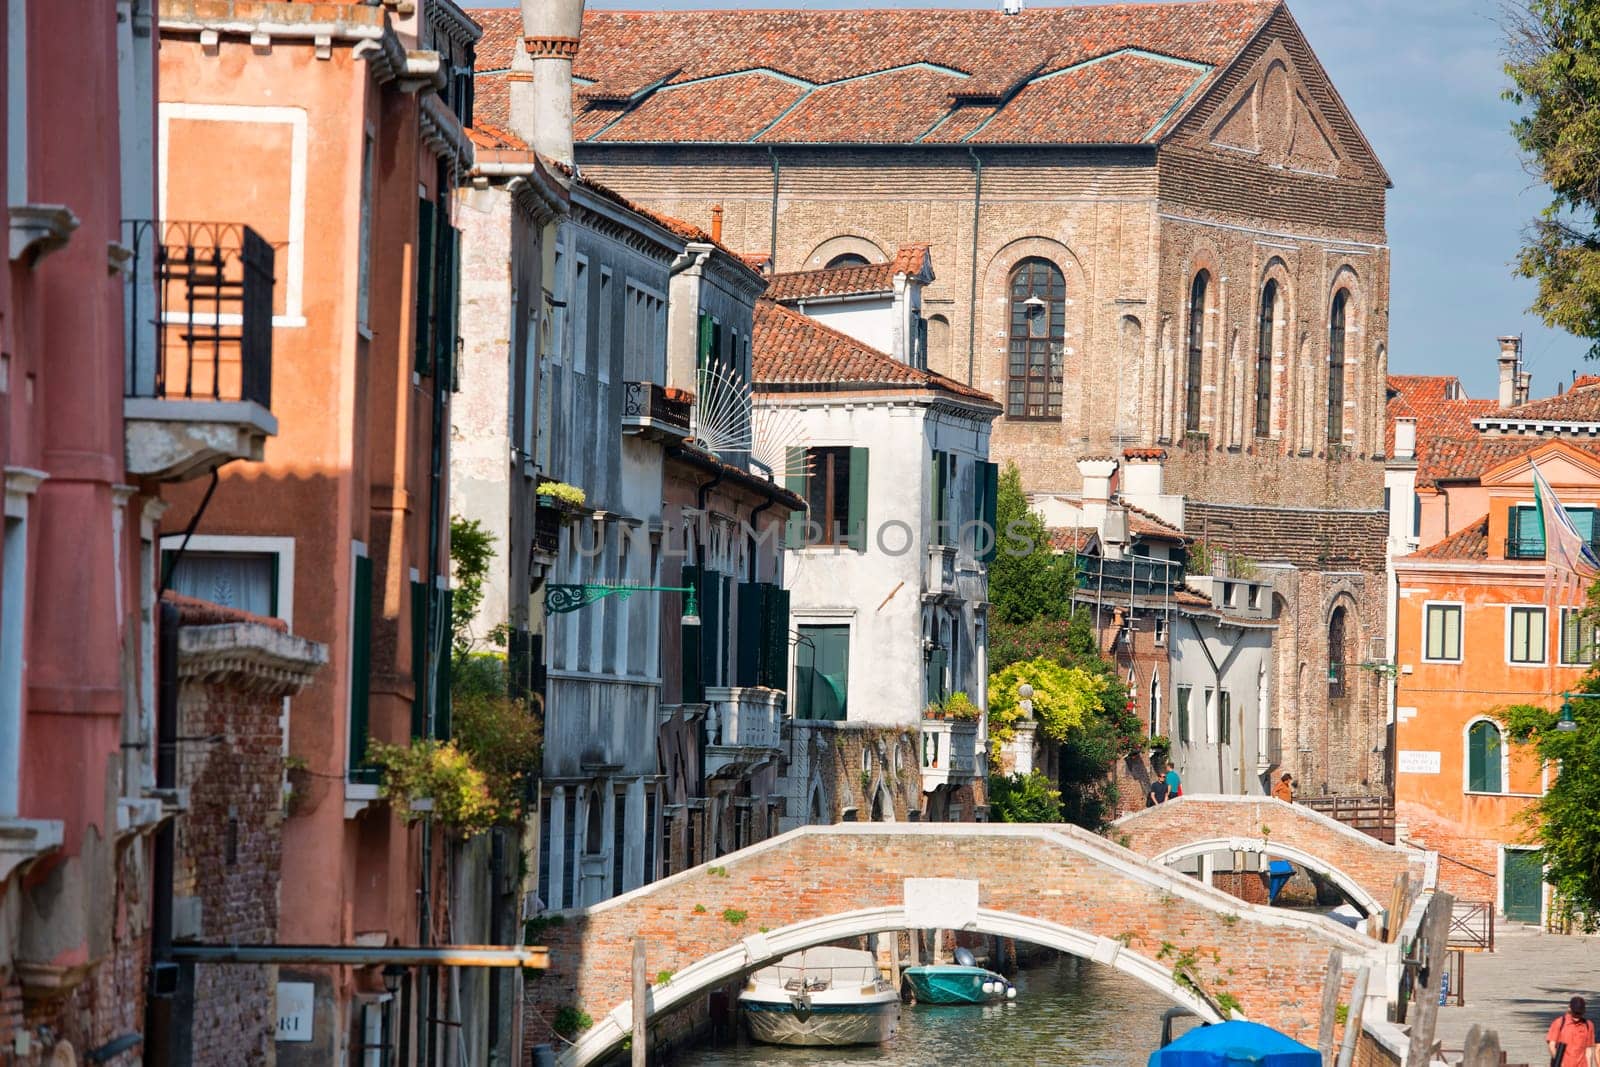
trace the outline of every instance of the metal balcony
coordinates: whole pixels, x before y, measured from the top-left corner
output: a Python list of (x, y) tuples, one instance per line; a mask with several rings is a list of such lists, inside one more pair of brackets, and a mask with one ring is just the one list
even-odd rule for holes
[(257, 232), (242, 224), (133, 220), (123, 223), (130, 256), (125, 295), (126, 308), (124, 402), (128, 472), (164, 480), (181, 480), (202, 474), (231, 459), (262, 459), (265, 438), (278, 431), (271, 409), (274, 250)]
[(1509, 560), (1541, 560), (1545, 558), (1545, 546), (1543, 538), (1528, 538), (1513, 536), (1505, 538), (1505, 558)]
[(634, 433), (676, 443), (690, 437), (692, 400), (670, 395), (665, 387), (652, 381), (624, 381), (623, 388), (621, 423), (624, 433)]

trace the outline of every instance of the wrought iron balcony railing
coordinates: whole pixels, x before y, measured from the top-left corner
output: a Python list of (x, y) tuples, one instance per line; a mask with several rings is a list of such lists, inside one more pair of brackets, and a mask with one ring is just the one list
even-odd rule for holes
[(692, 401), (681, 396), (670, 395), (666, 388), (652, 381), (624, 381), (623, 386), (622, 411), (622, 425), (625, 430), (651, 432), (680, 439), (688, 437), (691, 431)]
[(1077, 556), (1077, 585), (1080, 590), (1093, 593), (1114, 593), (1161, 597), (1171, 595), (1184, 587), (1184, 566), (1178, 562), (1137, 556), (1116, 560), (1079, 552)]
[(1543, 538), (1528, 538), (1512, 536), (1506, 539), (1505, 546), (1505, 558), (1512, 560), (1541, 560), (1545, 558), (1545, 544)]
[(240, 223), (124, 221), (125, 236), (132, 253), (126, 296), (127, 326), (125, 397), (168, 400), (249, 401), (271, 409), (274, 248), (253, 229)]

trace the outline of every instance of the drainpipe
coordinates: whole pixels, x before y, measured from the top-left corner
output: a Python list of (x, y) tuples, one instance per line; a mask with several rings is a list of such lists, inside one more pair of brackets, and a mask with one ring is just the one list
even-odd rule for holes
[(773, 180), (771, 200), (770, 251), (771, 272), (776, 273), (777, 269), (776, 263), (778, 232), (778, 218), (779, 196), (781, 169), (773, 147), (770, 143), (767, 147), (772, 170)]
[(975, 373), (976, 305), (978, 279), (978, 251), (979, 245), (978, 228), (981, 210), (983, 164), (973, 147), (969, 146), (968, 151), (973, 161), (974, 179), (975, 184), (974, 191), (971, 250), (971, 273), (969, 295), (969, 354), (967, 380), (969, 386), (973, 384)]

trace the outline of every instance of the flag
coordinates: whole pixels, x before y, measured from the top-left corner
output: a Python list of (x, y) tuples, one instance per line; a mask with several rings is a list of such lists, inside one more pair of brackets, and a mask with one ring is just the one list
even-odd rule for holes
[(1600, 560), (1586, 538), (1578, 531), (1553, 491), (1534, 462), (1531, 466), (1545, 549), (1547, 568), (1547, 593), (1552, 586), (1559, 590), (1560, 599), (1565, 600), (1575, 592), (1579, 598), (1600, 573)]

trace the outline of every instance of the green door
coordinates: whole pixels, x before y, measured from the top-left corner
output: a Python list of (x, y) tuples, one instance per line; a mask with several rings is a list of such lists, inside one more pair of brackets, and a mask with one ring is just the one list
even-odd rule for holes
[(795, 714), (798, 718), (839, 721), (847, 718), (847, 706), (849, 659), (849, 626), (828, 625), (824, 626), (802, 626), (798, 628), (799, 640), (795, 655), (797, 691)]
[(1513, 922), (1539, 924), (1542, 918), (1542, 853), (1537, 850), (1509, 850), (1505, 852), (1504, 896), (1503, 905), (1506, 920)]

